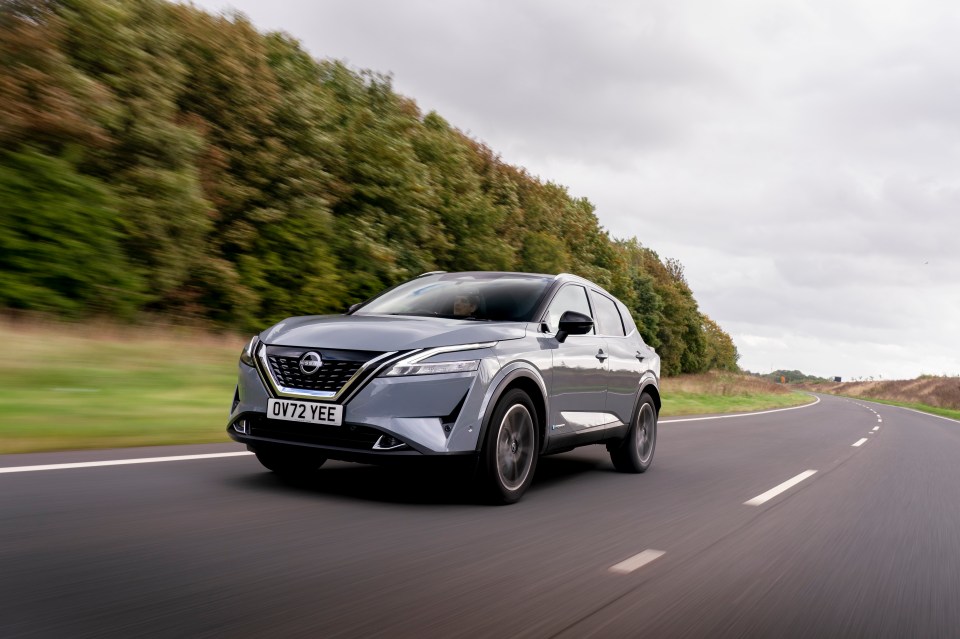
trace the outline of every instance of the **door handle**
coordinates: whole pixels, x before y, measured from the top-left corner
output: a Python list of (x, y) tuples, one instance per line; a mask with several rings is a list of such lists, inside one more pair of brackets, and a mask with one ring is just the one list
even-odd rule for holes
[(645, 356), (638, 350), (636, 353), (635, 357), (641, 362), (645, 359)]
[(596, 358), (602, 362), (609, 357), (605, 354), (601, 348), (596, 355)]

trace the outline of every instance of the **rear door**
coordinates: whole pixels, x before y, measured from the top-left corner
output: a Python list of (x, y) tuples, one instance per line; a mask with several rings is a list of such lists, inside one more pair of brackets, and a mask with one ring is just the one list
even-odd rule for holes
[(640, 340), (636, 339), (636, 335), (627, 336), (628, 325), (632, 328), (632, 324), (623, 318), (618, 304), (611, 298), (595, 290), (591, 290), (591, 297), (596, 316), (597, 328), (605, 341), (609, 357), (607, 361), (608, 369), (605, 411), (612, 414), (621, 422), (627, 425), (632, 417), (639, 388), (639, 382), (643, 371), (642, 360), (643, 355), (638, 348)]

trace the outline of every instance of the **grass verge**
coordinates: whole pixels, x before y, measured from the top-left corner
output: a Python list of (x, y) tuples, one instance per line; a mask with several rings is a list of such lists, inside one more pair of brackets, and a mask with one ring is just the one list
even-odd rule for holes
[(136, 328), (86, 325), (57, 325), (29, 326), (5, 324), (0, 325), (0, 339), (5, 345), (5, 358), (0, 364), (0, 454), (58, 450), (220, 442), (226, 442), (225, 426), (236, 378), (236, 361), (243, 344), (241, 337), (204, 334), (189, 330)]
[(809, 395), (757, 377), (732, 373), (714, 371), (699, 375), (687, 375), (665, 378), (660, 382), (663, 399), (662, 417), (703, 414), (746, 412), (798, 406), (814, 401)]
[(660, 417), (675, 417), (700, 414), (749, 412), (799, 406), (815, 401), (808, 395), (797, 392), (786, 394), (756, 394), (723, 396), (682, 392), (665, 392), (663, 396), (663, 405)]

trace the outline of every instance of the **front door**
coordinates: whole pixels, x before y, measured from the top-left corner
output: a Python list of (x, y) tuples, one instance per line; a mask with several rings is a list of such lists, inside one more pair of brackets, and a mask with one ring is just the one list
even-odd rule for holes
[[(564, 342), (551, 340), (553, 364), (549, 423), (548, 427), (550, 439), (564, 439), (568, 436), (588, 435), (591, 431), (602, 432), (602, 427), (613, 419), (605, 411), (607, 384), (607, 356), (605, 339), (596, 334), (595, 330), (587, 335), (569, 335)], [(585, 288), (575, 284), (567, 284), (557, 294), (551, 304), (545, 321), (550, 332), (556, 333), (560, 317), (567, 311), (575, 311), (593, 317)]]

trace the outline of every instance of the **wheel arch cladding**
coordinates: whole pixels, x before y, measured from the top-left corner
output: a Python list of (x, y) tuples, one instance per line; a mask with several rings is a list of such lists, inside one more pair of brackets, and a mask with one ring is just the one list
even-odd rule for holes
[(658, 413), (659, 413), (662, 404), (660, 394), (658, 389), (654, 384), (650, 383), (651, 384), (647, 384), (641, 388), (641, 394), (646, 393), (650, 395), (653, 401)]
[(547, 418), (546, 401), (540, 386), (533, 378), (521, 373), (510, 378), (497, 390), (494, 401), (490, 402), (487, 413), (484, 417), (483, 425), (478, 442), (478, 450), (481, 448), (494, 411), (501, 398), (512, 389), (519, 389), (524, 391), (530, 399), (534, 406), (538, 427), (537, 431), (538, 437), (538, 452), (542, 451), (546, 436), (546, 426)]

